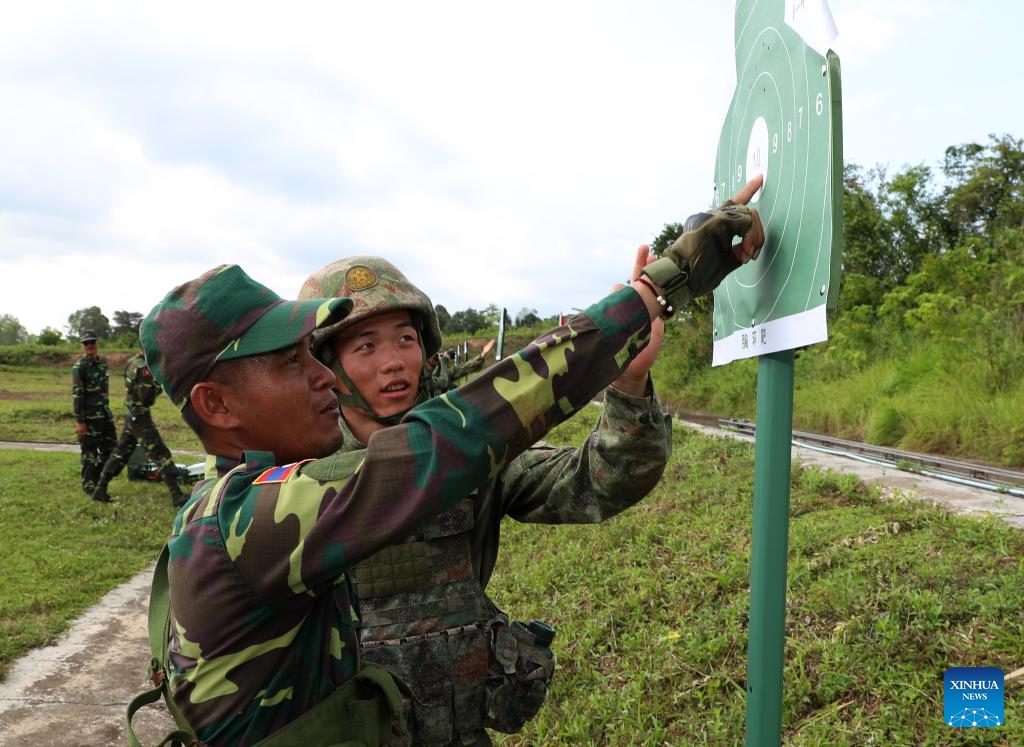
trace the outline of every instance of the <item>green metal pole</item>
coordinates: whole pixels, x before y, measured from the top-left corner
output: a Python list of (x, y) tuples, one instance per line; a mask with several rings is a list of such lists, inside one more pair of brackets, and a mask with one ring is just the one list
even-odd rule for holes
[(747, 689), (746, 747), (778, 747), (781, 743), (781, 723), (790, 487), (794, 366), (793, 349), (760, 356), (758, 375), (750, 594)]

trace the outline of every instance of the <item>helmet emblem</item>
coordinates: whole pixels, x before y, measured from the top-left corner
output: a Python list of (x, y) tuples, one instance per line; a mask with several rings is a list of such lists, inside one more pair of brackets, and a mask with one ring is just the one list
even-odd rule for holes
[(373, 287), (377, 285), (379, 281), (377, 274), (370, 268), (364, 265), (355, 265), (347, 270), (345, 276), (345, 284), (353, 291), (362, 291)]

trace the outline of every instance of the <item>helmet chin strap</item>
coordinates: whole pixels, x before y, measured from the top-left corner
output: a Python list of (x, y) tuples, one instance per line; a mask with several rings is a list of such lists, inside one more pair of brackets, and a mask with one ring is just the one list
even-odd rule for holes
[(392, 426), (398, 424), (405, 415), (417, 405), (423, 402), (428, 398), (429, 384), (429, 376), (426, 365), (426, 356), (421, 343), (422, 362), (416, 399), (410, 407), (398, 413), (387, 416), (378, 415), (366, 402), (342, 367), (330, 345), (325, 345), (322, 349), (319, 357), (322, 362), (330, 368), (345, 386), (349, 394), (336, 389), (336, 394), (339, 406), (357, 409), (363, 412), (376, 422), (384, 426)]

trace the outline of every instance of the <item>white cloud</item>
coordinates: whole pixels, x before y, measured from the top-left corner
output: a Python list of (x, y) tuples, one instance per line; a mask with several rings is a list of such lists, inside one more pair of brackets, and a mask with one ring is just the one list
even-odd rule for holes
[[(7, 5), (0, 29), (0, 100), (5, 101), (0, 178), (0, 313), (12, 313), (32, 332), (63, 325), (70, 313), (87, 306), (145, 312), (167, 289), (221, 262), (236, 262), (283, 295), (293, 295), (311, 270), (348, 254), (373, 253), (388, 256), (450, 311), (494, 303), (548, 314), (589, 303), (627, 273), (635, 245), (710, 202), (716, 144), (735, 84), (732, 9), (729, 4), (528, 2), (502, 7), (465, 1), (439, 3), (179, 3), (157, 6), (119, 1), (78, 4), (44, 1)], [(946, 146), (1019, 127), (1021, 103), (1002, 88), (1023, 11), (1015, 4), (981, 10), (949, 2), (837, 2), (833, 2), (843, 74), (846, 157), (862, 165), (935, 162)]]

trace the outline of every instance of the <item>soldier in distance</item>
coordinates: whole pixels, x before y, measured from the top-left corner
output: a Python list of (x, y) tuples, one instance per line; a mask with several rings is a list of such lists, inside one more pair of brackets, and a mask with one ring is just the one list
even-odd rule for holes
[(103, 466), (115, 447), (117, 439), (116, 425), (109, 404), (109, 379), (107, 360), (98, 354), (98, 336), (94, 330), (84, 330), (79, 337), (84, 353), (72, 367), (72, 402), (76, 433), (81, 453), (81, 478), (83, 492), (92, 498)]
[(108, 485), (123, 469), (138, 444), (142, 445), (149, 460), (159, 466), (161, 479), (168, 488), (172, 506), (179, 509), (189, 497), (181, 491), (178, 482), (178, 468), (152, 417), (151, 408), (162, 389), (155, 380), (145, 360), (143, 353), (139, 351), (128, 360), (123, 375), (126, 392), (124, 425), (115, 448), (104, 464), (92, 496), (93, 500), (108, 502), (112, 500), (107, 491)]

